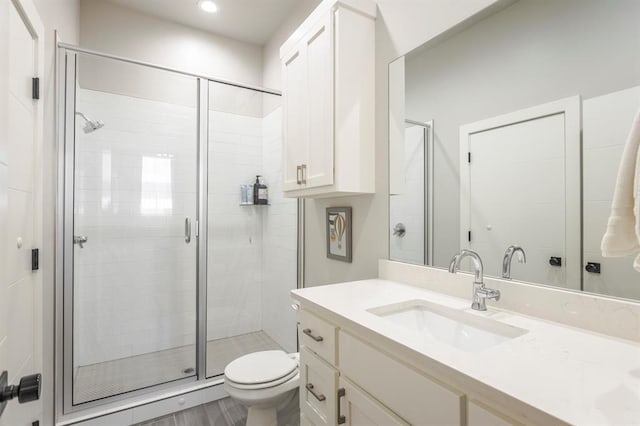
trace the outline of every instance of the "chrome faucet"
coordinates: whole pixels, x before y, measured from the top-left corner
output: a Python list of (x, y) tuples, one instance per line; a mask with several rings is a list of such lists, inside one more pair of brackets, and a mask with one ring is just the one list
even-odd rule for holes
[(449, 267), (449, 273), (455, 273), (459, 268), (460, 262), (466, 257), (470, 257), (474, 264), (474, 278), (472, 300), (472, 309), (482, 311), (486, 311), (486, 299), (494, 299), (499, 302), (500, 296), (500, 291), (494, 289), (486, 288), (483, 282), (483, 265), (480, 256), (475, 252), (471, 250), (463, 249), (452, 258)]
[(516, 252), (520, 252), (522, 255), (522, 259), (525, 264), (526, 262), (526, 254), (523, 248), (519, 246), (515, 245), (510, 245), (506, 250), (503, 258), (502, 277), (506, 279), (511, 279), (511, 264), (513, 256)]

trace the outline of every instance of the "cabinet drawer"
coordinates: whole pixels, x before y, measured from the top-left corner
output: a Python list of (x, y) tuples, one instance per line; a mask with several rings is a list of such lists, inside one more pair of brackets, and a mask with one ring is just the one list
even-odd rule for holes
[(443, 426), (448, 425), (461, 425), (465, 401), (463, 394), (445, 387), (417, 371), (401, 363), (346, 333), (341, 331), (339, 337), (340, 341), (339, 354), (341, 374), (343, 374), (364, 389), (399, 416), (416, 425), (426, 424)]
[(336, 350), (337, 330), (335, 326), (302, 309), (300, 316), (301, 343), (331, 364), (336, 366)]
[(477, 401), (469, 401), (468, 418), (468, 426), (508, 426), (519, 425), (521, 424), (509, 418), (484, 404)]
[(303, 347), (300, 352), (300, 409), (308, 421), (317, 426), (328, 425), (335, 425), (337, 417), (337, 390), (338, 372), (319, 358), (307, 348)]

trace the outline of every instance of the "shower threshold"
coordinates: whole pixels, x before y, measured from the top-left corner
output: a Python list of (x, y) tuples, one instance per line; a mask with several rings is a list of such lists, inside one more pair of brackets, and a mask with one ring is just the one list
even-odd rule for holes
[[(76, 368), (74, 376), (74, 392), (73, 396), (74, 404), (79, 404), (120, 394), (195, 375), (195, 363), (196, 353), (195, 344), (120, 359), (93, 364)], [(263, 331), (259, 331), (236, 336), (208, 341), (206, 366), (207, 378), (222, 374), (226, 365), (238, 357), (252, 352), (264, 350), (283, 349)]]

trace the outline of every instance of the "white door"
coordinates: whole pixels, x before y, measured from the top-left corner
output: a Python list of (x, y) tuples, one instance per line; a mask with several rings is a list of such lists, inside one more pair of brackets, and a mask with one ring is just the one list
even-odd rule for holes
[(306, 90), (307, 81), (304, 49), (296, 49), (290, 56), (283, 61), (283, 81), (284, 85), (283, 98), (284, 121), (283, 172), (283, 191), (301, 189), (302, 173), (301, 168), (307, 157), (308, 135), (308, 106)]
[[(461, 228), (461, 246), (477, 251), (483, 259), (485, 275), (500, 276), (502, 271), (502, 259), (507, 246), (520, 245), (526, 252), (526, 264), (513, 259), (510, 278), (522, 281), (535, 282), (576, 289), (580, 288), (580, 268), (579, 226), (576, 230), (574, 218), (567, 213), (579, 207), (579, 168), (574, 165), (579, 162), (579, 139), (574, 140), (566, 135), (573, 122), (564, 108), (554, 104), (552, 108), (544, 106), (488, 120), (483, 124), (474, 123), (472, 131), (467, 130), (461, 141), (461, 174), (462, 180), (461, 219), (467, 228)], [(551, 258), (559, 258), (560, 266), (552, 265)]]
[[(33, 6), (30, 2), (1, 0), (0, 13), (0, 46), (3, 56), (0, 60), (0, 96), (5, 107), (0, 108), (0, 128), (8, 130), (0, 136), (0, 372), (8, 371), (8, 384), (17, 384), (22, 376), (42, 372), (42, 309), (41, 272), (32, 270), (31, 258), (33, 249), (41, 246), (41, 216), (37, 212), (41, 210), (40, 159), (42, 124), (42, 101), (33, 100), (32, 79), (41, 74), (42, 60), (42, 26)], [(0, 425), (5, 426), (31, 425), (33, 421), (41, 420), (42, 406), (40, 401), (21, 404), (15, 399), (8, 403), (0, 418)]]
[(333, 120), (333, 47), (333, 41), (331, 20), (333, 15), (327, 14), (326, 18), (314, 27), (307, 36), (305, 44), (308, 81), (308, 92), (305, 100), (309, 107), (308, 144), (308, 157), (305, 163), (304, 187), (311, 188), (333, 184), (334, 171)]
[(344, 394), (338, 415), (343, 417), (343, 424), (350, 426), (384, 426), (409, 425), (387, 408), (362, 391), (345, 378), (340, 377), (339, 382), (340, 390), (344, 389)]

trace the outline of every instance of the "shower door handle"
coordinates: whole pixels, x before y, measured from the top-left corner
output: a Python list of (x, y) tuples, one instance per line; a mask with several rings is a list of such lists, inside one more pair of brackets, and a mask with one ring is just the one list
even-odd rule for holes
[(191, 242), (191, 221), (189, 217), (186, 217), (185, 220), (185, 231), (184, 229), (185, 235), (185, 241), (187, 244)]
[(80, 248), (84, 248), (84, 244), (87, 243), (89, 237), (82, 235), (79, 236), (74, 236), (73, 239), (74, 244), (76, 244), (80, 246)]

